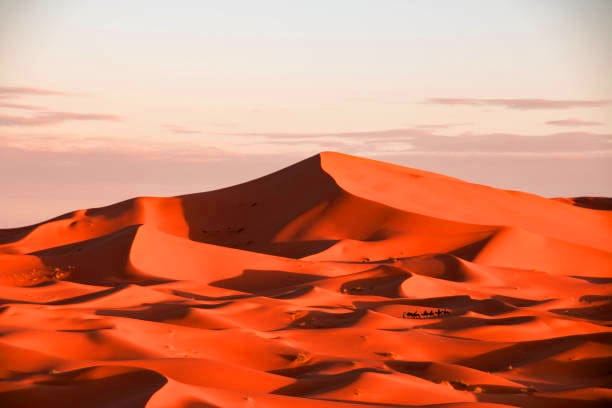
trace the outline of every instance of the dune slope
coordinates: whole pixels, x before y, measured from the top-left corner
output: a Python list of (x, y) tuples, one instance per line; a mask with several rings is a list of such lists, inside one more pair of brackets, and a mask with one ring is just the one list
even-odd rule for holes
[(167, 198), (141, 197), (99, 208), (78, 210), (35, 225), (0, 232), (0, 407), (25, 407), (72, 405), (103, 407), (227, 407), (232, 406), (361, 407), (418, 406), (453, 407), (604, 407), (612, 401), (612, 318), (612, 216), (603, 198), (551, 199), (469, 183), (446, 176), (327, 151), (262, 178), (220, 190)]

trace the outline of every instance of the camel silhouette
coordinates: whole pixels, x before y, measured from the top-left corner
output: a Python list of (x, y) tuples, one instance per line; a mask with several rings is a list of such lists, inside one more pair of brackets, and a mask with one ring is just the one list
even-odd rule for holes
[(440, 317), (450, 315), (451, 312), (445, 309), (437, 309), (436, 311), (432, 310), (425, 311), (421, 312), (416, 311), (414, 312), (407, 311), (402, 313), (402, 318), (411, 318), (415, 319)]

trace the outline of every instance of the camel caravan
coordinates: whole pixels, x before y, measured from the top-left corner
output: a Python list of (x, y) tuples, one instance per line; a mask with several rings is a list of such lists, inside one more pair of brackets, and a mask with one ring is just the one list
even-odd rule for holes
[(450, 315), (451, 312), (445, 309), (437, 309), (436, 311), (430, 310), (431, 311), (415, 312), (404, 312), (401, 317), (405, 319), (408, 318), (417, 319), (428, 318), (432, 318), (445, 316)]

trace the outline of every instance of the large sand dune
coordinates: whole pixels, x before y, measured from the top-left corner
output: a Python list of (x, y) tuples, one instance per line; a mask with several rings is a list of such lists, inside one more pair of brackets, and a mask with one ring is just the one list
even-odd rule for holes
[[(552, 199), (473, 184), (436, 174), (336, 153), (323, 153), (265, 177), (222, 190), (168, 198), (141, 197), (101, 208), (75, 211), (36, 225), (0, 231), (0, 407), (84, 406), (89, 407), (313, 407), (318, 408), (414, 406), (449, 407), (604, 407), (612, 402), (612, 215), (603, 199)], [(440, 313), (422, 317), (428, 310)]]

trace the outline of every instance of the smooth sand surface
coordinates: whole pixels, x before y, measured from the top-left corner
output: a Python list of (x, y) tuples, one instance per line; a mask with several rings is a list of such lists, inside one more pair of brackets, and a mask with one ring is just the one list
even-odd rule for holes
[(496, 189), (432, 173), (327, 151), (257, 180), (221, 190), (168, 198), (141, 197), (100, 208), (75, 211), (36, 225), (0, 231), (0, 407), (86, 406), (91, 407), (384, 407), (407, 406), (448, 407), (605, 407), (612, 403), (612, 215), (606, 198), (548, 199), (526, 193)]

